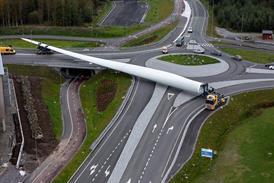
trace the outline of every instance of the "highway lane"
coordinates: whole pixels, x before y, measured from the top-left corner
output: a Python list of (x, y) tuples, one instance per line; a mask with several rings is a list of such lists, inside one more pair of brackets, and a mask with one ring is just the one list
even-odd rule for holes
[[(183, 139), (181, 147), (179, 150), (178, 157), (177, 157), (173, 167), (171, 169), (170, 173), (166, 175), (167, 179), (165, 180), (170, 180), (184, 165), (191, 157), (194, 151), (198, 136), (202, 126), (209, 116), (213, 114), (213, 113), (218, 111), (216, 111), (212, 112), (207, 110), (202, 110), (190, 123), (185, 135), (184, 139), (182, 134), (181, 133), (179, 139)], [(232, 86), (219, 89), (218, 88), (218, 92), (222, 93), (227, 96), (232, 96), (244, 92), (274, 88), (274, 83), (273, 81), (270, 81), (266, 82), (261, 82), (245, 84)], [(195, 110), (199, 106), (195, 105), (191, 105), (189, 109)], [(179, 146), (179, 144), (176, 145)]]
[(105, 18), (101, 24), (103, 25), (112, 26), (129, 26), (135, 24), (139, 24), (142, 20), (142, 19), (148, 8), (148, 5), (144, 2), (143, 2), (136, 0), (123, 0), (125, 1), (121, 1), (113, 2), (113, 8), (110, 12)]
[[(141, 141), (139, 142), (138, 147), (133, 156), (122, 178), (121, 182), (125, 182), (129, 180), (133, 182), (161, 182), (164, 174), (167, 169), (167, 165), (169, 161), (173, 161), (170, 155), (174, 149), (174, 145), (181, 130), (185, 125), (186, 120), (185, 115), (192, 112), (188, 110), (188, 104), (181, 106), (177, 109), (172, 107), (176, 97), (177, 91), (171, 88), (170, 87), (165, 96), (162, 100), (160, 104), (144, 134)], [(174, 94), (172, 98), (168, 100), (168, 93)], [(199, 102), (204, 102), (200, 98)], [(182, 118), (179, 118), (181, 114)]]
[[(202, 98), (194, 100), (195, 102), (189, 104), (189, 108), (185, 108), (179, 113), (175, 112), (174, 115), (178, 114), (174, 120), (174, 125), (172, 125), (173, 129), (181, 129), (176, 132), (176, 130), (174, 130), (174, 138), (171, 138), (171, 135), (166, 138), (161, 138), (163, 131), (161, 130), (153, 136), (152, 131), (156, 123), (162, 124), (164, 119), (157, 119), (157, 123), (155, 121), (151, 120), (150, 125), (139, 144), (137, 149), (123, 176), (122, 182), (130, 181), (135, 182), (158, 182), (167, 180), (173, 166), (173, 171), (177, 171), (180, 167), (180, 163), (176, 165), (176, 161), (180, 148), (189, 146), (180, 146), (183, 135), (189, 130), (187, 124), (191, 118), (192, 112), (204, 106), (204, 101)], [(231, 78), (237, 79), (242, 78), (264, 78), (268, 77), (273, 78), (273, 75), (263, 75), (253, 74), (255, 75), (245, 74), (245, 68), (251, 64), (243, 62), (236, 62), (231, 59), (229, 55), (225, 54), (221, 57), (228, 61), (230, 68), (227, 72), (213, 77), (199, 78), (198, 80), (210, 82), (210, 81), (227, 80)], [(190, 36), (196, 39), (200, 43), (207, 43), (203, 38), (203, 28), (205, 24), (206, 13), (201, 5), (198, 1), (194, 1), (194, 15), (192, 23), (194, 31), (194, 33)], [(157, 117), (167, 113), (168, 102), (165, 102), (166, 106), (159, 106), (159, 110), (161, 110), (161, 114), (157, 114)], [(198, 128), (196, 128), (196, 135), (192, 132), (192, 136), (187, 136), (184, 138), (192, 140), (196, 138), (198, 133)], [(193, 149), (187, 147), (185, 151), (191, 150)], [(261, 85), (252, 83), (251, 85), (256, 86)], [(172, 142), (176, 142), (174, 146), (171, 146)], [(186, 153), (186, 157), (190, 157), (190, 155)], [(201, 30), (200, 32), (195, 31), (195, 29)], [(248, 86), (240, 85), (244, 88)], [(190, 143), (189, 147), (195, 143)], [(161, 149), (159, 152), (157, 148)], [(207, 49), (210, 50), (211, 46)], [(230, 87), (235, 88), (236, 86)]]
[[(151, 164), (152, 156), (156, 150), (157, 144), (161, 135), (165, 133), (162, 132), (166, 129), (163, 129), (165, 125), (164, 124), (170, 108), (174, 102), (175, 96), (171, 97), (173, 98), (168, 99), (168, 96), (167, 96), (169, 92), (176, 92), (176, 90), (172, 89), (168, 89), (165, 94), (157, 108), (156, 112), (153, 115), (153, 116), (142, 137), (126, 169), (121, 180), (121, 182), (127, 182), (130, 178), (132, 182), (137, 182), (142, 180), (145, 176), (145, 174), (148, 169), (148, 164)], [(161, 133), (160, 135), (158, 134)]]
[(138, 79), (135, 88), (129, 101), (117, 120), (115, 122), (109, 133), (107, 133), (102, 141), (96, 149), (88, 157), (84, 164), (80, 168), (74, 176), (72, 177), (71, 182), (105, 182), (109, 175), (106, 176), (105, 172), (111, 171), (115, 164), (119, 156), (135, 122), (138, 117), (149, 100), (151, 96), (154, 89), (154, 84), (150, 82), (140, 79)]
[[(164, 128), (160, 128), (164, 123), (167, 115), (174, 99), (168, 101), (166, 98), (161, 101), (161, 104), (150, 123), (135, 153), (140, 153), (134, 155), (122, 180), (128, 180), (132, 179), (132, 183), (139, 180), (143, 182), (160, 182), (163, 178), (163, 176), (168, 174), (168, 170), (174, 159), (176, 159), (175, 155), (179, 147), (180, 136), (185, 132), (186, 125), (193, 110), (197, 109), (204, 102), (199, 99), (178, 108), (176, 112), (170, 117)], [(139, 86), (137, 97), (132, 102), (130, 106), (127, 106), (128, 111), (122, 113), (115, 127), (108, 133), (99, 146), (87, 159), (72, 179), (72, 182), (105, 182), (113, 169), (134, 124), (135, 120), (138, 116), (150, 97), (149, 96), (153, 90), (153, 84)], [(103, 52), (94, 55), (107, 58), (112, 58), (116, 57), (123, 58), (127, 57), (132, 58), (131, 63), (143, 65), (148, 58), (160, 54), (160, 49), (137, 51), (118, 53), (111, 52), (107, 53)], [(225, 80), (231, 78), (252, 77), (257, 78), (258, 74), (250, 75), (244, 74), (245, 64), (232, 61), (229, 56), (223, 56), (225, 60), (229, 60), (230, 69), (225, 73), (217, 76), (205, 78), (198, 78), (198, 80), (212, 82), (212, 81)], [(201, 6), (198, 1), (194, 1), (194, 15), (192, 25), (195, 32), (191, 35), (200, 43), (206, 43), (203, 37), (203, 33), (198, 30), (203, 30), (206, 14), (202, 12)], [(23, 60), (26, 64), (31, 64), (26, 60), (42, 60), (46, 62), (55, 62), (63, 66), (74, 60), (60, 55), (45, 56), (27, 55), (18, 57), (12, 57), (19, 62)], [(191, 136), (186, 136), (190, 141), (196, 138), (198, 130), (198, 124)], [(157, 124), (154, 134), (152, 132), (155, 124)], [(175, 51), (182, 52), (181, 48), (175, 49)], [(79, 66), (77, 61), (73, 66)], [(176, 97), (177, 91), (168, 90), (174, 92)], [(267, 75), (259, 75), (263, 78)], [(175, 172), (179, 167), (175, 166)], [(151, 152), (153, 154), (150, 159)], [(148, 165), (146, 164), (150, 158)], [(208, 50), (212, 49), (209, 46)], [(184, 148), (188, 146), (183, 146)], [(172, 125), (173, 129), (171, 130)]]

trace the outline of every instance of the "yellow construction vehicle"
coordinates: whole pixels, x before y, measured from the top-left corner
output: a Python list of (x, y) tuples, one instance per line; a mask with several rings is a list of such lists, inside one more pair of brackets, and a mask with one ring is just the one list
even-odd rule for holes
[(220, 106), (225, 104), (226, 102), (226, 100), (224, 96), (218, 93), (214, 92), (210, 93), (206, 96), (206, 109), (213, 111)]
[(0, 47), (0, 54), (4, 55), (8, 55), (13, 54), (13, 55), (17, 53), (16, 52), (12, 47)]

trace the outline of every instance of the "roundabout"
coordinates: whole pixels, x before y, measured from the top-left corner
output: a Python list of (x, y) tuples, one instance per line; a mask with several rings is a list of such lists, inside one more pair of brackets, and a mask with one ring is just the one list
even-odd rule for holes
[[(215, 63), (209, 64), (203, 64), (202, 62), (197, 65), (181, 65), (169, 62), (163, 61), (161, 60), (162, 56), (153, 57), (147, 61), (146, 62), (146, 66), (152, 68), (169, 72), (177, 74), (182, 76), (195, 78), (193, 77), (205, 77), (217, 75), (226, 72), (229, 68), (229, 64), (225, 61), (220, 58), (211, 56), (209, 55), (205, 55), (202, 57), (207, 57), (213, 59)], [(175, 54), (168, 54), (170, 55), (174, 55), (193, 56), (193, 54), (183, 53), (177, 53)]]

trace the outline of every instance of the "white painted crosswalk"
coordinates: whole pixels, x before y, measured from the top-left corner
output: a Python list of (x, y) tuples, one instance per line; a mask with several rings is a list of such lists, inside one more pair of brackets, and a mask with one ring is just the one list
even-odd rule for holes
[(214, 47), (214, 45), (210, 43), (198, 43), (200, 46), (205, 47)]

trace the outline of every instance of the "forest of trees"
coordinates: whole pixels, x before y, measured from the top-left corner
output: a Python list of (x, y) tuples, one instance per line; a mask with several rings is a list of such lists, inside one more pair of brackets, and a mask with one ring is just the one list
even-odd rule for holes
[(222, 27), (229, 28), (239, 31), (256, 32), (261, 32), (262, 29), (274, 29), (274, 0), (209, 0), (210, 6), (212, 6), (214, 1), (214, 10), (215, 18), (217, 19), (218, 25)]
[(88, 23), (92, 22), (92, 15), (96, 14), (99, 7), (108, 0), (0, 0), (0, 26), (16, 26), (29, 24), (46, 25), (71, 26), (83, 25), (84, 23)]

